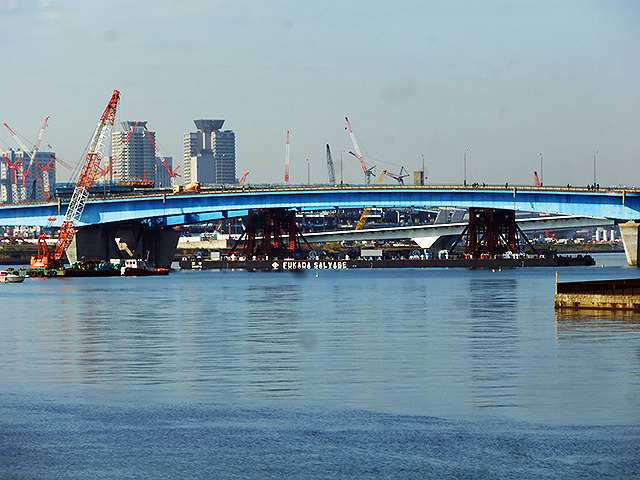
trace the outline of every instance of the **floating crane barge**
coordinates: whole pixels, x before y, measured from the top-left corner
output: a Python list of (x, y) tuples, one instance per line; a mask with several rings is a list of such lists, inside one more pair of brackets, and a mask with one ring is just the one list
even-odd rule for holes
[[(216, 260), (188, 257), (184, 257), (179, 261), (181, 269), (196, 269), (272, 271), (371, 268), (443, 268), (494, 269), (524, 267), (539, 267), (586, 266), (595, 265), (595, 260), (589, 255), (566, 256), (538, 254), (527, 240), (531, 253), (524, 254), (519, 252), (518, 237), (526, 238), (515, 222), (515, 212), (508, 210), (471, 208), (469, 212), (469, 225), (444, 258), (387, 259), (368, 256), (361, 252), (363, 258), (351, 259), (321, 259), (304, 237), (296, 225), (294, 212), (283, 209), (273, 209), (250, 211), (246, 229), (225, 258)], [(461, 239), (465, 241), (465, 252), (461, 257), (454, 254), (455, 247)], [(302, 249), (304, 245), (308, 248), (307, 253)], [(240, 253), (242, 243), (245, 249)], [(307, 259), (303, 257), (317, 257)]]
[(485, 258), (481, 259), (465, 258), (435, 259), (362, 259), (337, 260), (333, 259), (317, 260), (283, 259), (258, 259), (254, 260), (228, 259), (213, 260), (187, 257), (182, 258), (179, 263), (182, 269), (216, 270), (282, 271), (323, 270), (337, 270), (383, 268), (457, 268), (480, 269), (495, 269), (525, 267), (552, 267), (575, 266), (588, 266), (595, 265), (595, 261), (590, 255), (564, 256), (557, 256), (547, 257), (499, 258)]

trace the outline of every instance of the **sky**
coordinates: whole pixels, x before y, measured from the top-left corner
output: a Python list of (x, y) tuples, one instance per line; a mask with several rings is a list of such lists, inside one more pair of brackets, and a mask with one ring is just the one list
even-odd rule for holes
[[(79, 162), (114, 89), (121, 91), (117, 122), (143, 120), (155, 134), (163, 156), (173, 156), (174, 167), (182, 163), (183, 133), (195, 130), (193, 119), (220, 118), (236, 135), (237, 177), (248, 171), (250, 183), (283, 182), (286, 132), (290, 131), (291, 183), (327, 183), (326, 144), (330, 144), (338, 179), (350, 184), (365, 182), (358, 160), (347, 152), (354, 150), (343, 119), (348, 116), (367, 163), (391, 172), (420, 170), (424, 161), (428, 184), (462, 184), (466, 157), (466, 181), (493, 184), (533, 184), (533, 170), (539, 170), (546, 185), (587, 185), (595, 181), (601, 185), (640, 185), (640, 3), (636, 0), (396, 0), (253, 1), (239, 0), (0, 0), (0, 69), (1, 73), (0, 120), (33, 144), (46, 115), (51, 117), (41, 145), (72, 165)], [(4, 126), (0, 132), (0, 151), (16, 145)], [(63, 180), (71, 173), (59, 167), (58, 178)]]

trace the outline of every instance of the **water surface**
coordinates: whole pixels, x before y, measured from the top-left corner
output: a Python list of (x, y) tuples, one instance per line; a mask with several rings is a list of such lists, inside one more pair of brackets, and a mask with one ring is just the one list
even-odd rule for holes
[[(0, 285), (0, 365), (0, 474), (13, 478), (420, 478), (430, 475), (449, 478), (552, 478), (625, 477), (640, 473), (637, 447), (640, 437), (640, 314), (585, 312), (557, 315), (553, 307), (555, 269), (532, 268), (496, 271), (451, 269), (281, 272), (275, 273), (178, 271), (165, 278), (30, 279), (19, 285)], [(597, 266), (559, 269), (560, 280), (638, 277), (638, 269), (624, 268), (624, 255), (602, 255)]]

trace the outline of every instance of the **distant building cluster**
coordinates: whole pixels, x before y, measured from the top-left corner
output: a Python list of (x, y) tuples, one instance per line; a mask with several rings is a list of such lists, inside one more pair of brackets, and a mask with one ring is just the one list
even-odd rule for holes
[(153, 182), (156, 187), (169, 187), (179, 183), (226, 184), (236, 183), (235, 134), (230, 130), (221, 130), (225, 120), (200, 119), (194, 121), (198, 131), (184, 133), (184, 164), (183, 179), (179, 182), (170, 157), (161, 158), (157, 155), (155, 133), (148, 130), (144, 121), (127, 121), (121, 123), (121, 131), (112, 134), (113, 142), (112, 178), (118, 183), (133, 182)]
[(28, 201), (41, 201), (53, 196), (56, 179), (56, 162), (55, 153), (50, 151), (44, 152), (37, 152), (32, 161), (30, 152), (25, 152), (20, 149), (8, 149), (0, 153), (0, 203), (16, 203)]
[[(158, 188), (169, 188), (176, 185), (193, 183), (221, 185), (239, 183), (236, 174), (235, 133), (231, 130), (222, 130), (225, 119), (200, 119), (194, 121), (197, 130), (184, 134), (184, 170), (174, 169), (172, 158), (161, 156), (156, 139), (156, 133), (147, 129), (147, 121), (125, 121), (120, 123), (120, 131), (112, 132), (112, 155), (106, 159), (106, 171), (98, 182), (139, 186), (154, 186)], [(60, 184), (56, 189), (56, 153), (38, 151), (32, 161), (30, 152), (12, 148), (0, 153), (0, 203), (16, 203), (28, 201), (42, 201), (54, 197), (57, 191), (70, 195), (73, 188), (73, 184)]]

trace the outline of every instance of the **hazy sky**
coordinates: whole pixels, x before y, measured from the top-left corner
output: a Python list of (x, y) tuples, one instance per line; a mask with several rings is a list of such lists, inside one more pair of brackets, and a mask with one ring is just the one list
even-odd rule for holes
[[(238, 177), (249, 170), (251, 183), (283, 181), (286, 130), (291, 132), (291, 182), (307, 183), (307, 158), (312, 182), (327, 182), (325, 144), (330, 143), (339, 178), (341, 153), (345, 182), (361, 183), (365, 180), (357, 160), (345, 152), (353, 149), (343, 118), (348, 115), (368, 162), (396, 173), (401, 165), (411, 172), (421, 168), (423, 154), (430, 183), (462, 183), (466, 148), (468, 182), (531, 184), (543, 158), (545, 184), (579, 185), (593, 182), (593, 153), (597, 150), (597, 183), (640, 185), (640, 3), (636, 0), (488, 0), (342, 1), (144, 0), (0, 0), (0, 63), (1, 79), (0, 119), (33, 143), (46, 115), (52, 116), (44, 138), (67, 163), (78, 163), (114, 88), (122, 92), (118, 121), (145, 120), (156, 135), (163, 154), (182, 164), (183, 133), (194, 130), (194, 118), (223, 118), (236, 135)], [(15, 145), (7, 130), (1, 127), (0, 150)]]

